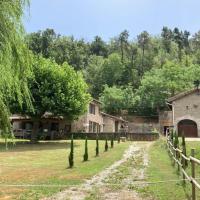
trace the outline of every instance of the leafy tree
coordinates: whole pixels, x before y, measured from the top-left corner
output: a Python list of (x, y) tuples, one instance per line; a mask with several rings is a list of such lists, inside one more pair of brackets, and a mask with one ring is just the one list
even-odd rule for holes
[(31, 61), (29, 51), (28, 51), (24, 41), (24, 31), (22, 22), (23, 10), (30, 3), (26, 0), (18, 0), (11, 3), (4, 1), (0, 1), (0, 25), (1, 29), (0, 40), (0, 122), (1, 136), (6, 137), (10, 137), (12, 136), (9, 117), (10, 113), (10, 109), (8, 101), (11, 99), (15, 99), (16, 103), (20, 106), (24, 103), (29, 107), (31, 106), (31, 100), (29, 91), (27, 83), (27, 79), (31, 73), (30, 62)]
[(103, 41), (101, 37), (97, 36), (96, 36), (90, 45), (90, 50), (92, 55), (107, 57), (108, 53), (107, 44)]
[(89, 87), (89, 91), (92, 96), (96, 98), (98, 98), (100, 93), (102, 93), (103, 89), (103, 85), (105, 81), (103, 80), (102, 76), (102, 72), (104, 61), (103, 57), (99, 56), (98, 56), (92, 55), (94, 56), (90, 56), (87, 67), (83, 72), (84, 77)]
[(173, 37), (173, 33), (172, 30), (167, 27), (163, 27), (161, 35), (162, 39), (163, 46), (167, 53), (170, 53), (171, 51), (171, 45)]
[(87, 137), (86, 135), (85, 142), (85, 152), (83, 156), (83, 161), (88, 161), (88, 146), (87, 141)]
[(107, 84), (108, 86), (119, 85), (120, 83), (120, 82), (124, 68), (124, 65), (122, 63), (120, 58), (118, 54), (114, 53), (116, 54), (111, 54), (107, 59), (106, 58), (102, 67), (102, 78), (104, 82), (104, 84)]
[(47, 112), (51, 113), (55, 116), (62, 116), (73, 119), (84, 113), (87, 109), (87, 105), (90, 99), (90, 96), (87, 92), (87, 86), (83, 79), (81, 74), (74, 71), (74, 69), (65, 63), (61, 66), (57, 65), (56, 63), (46, 59), (39, 57), (35, 57), (33, 65), (34, 78), (29, 80), (29, 87), (33, 98), (33, 102), (34, 112), (24, 106), (19, 112), (24, 113), (29, 115), (33, 118), (34, 124), (33, 122), (32, 140), (35, 141), (38, 131), (40, 118)]
[(120, 112), (123, 107), (123, 99), (124, 101), (123, 94), (124, 96), (122, 89), (118, 88), (115, 86), (111, 87), (105, 86), (105, 88), (101, 97), (100, 98), (101, 103), (102, 101), (103, 106), (102, 106), (105, 111), (112, 114), (116, 113), (120, 113)]
[(102, 94), (100, 98), (100, 102), (101, 101), (103, 105), (102, 106), (105, 111), (112, 114), (119, 114), (123, 109), (126, 110), (131, 111), (134, 105), (134, 94), (131, 86), (127, 86), (126, 88), (119, 88), (115, 86), (111, 87), (109, 87), (106, 85)]
[(48, 58), (50, 57), (51, 45), (52, 47), (53, 43), (57, 37), (57, 36), (54, 30), (52, 29), (47, 29), (43, 31), (37, 31), (39, 32), (29, 34), (26, 39), (30, 50), (37, 54), (41, 54), (44, 56), (42, 57)]
[(159, 109), (160, 108), (165, 107), (165, 100), (169, 97), (174, 95), (179, 92), (183, 91), (191, 87), (192, 82), (191, 81), (190, 72), (191, 74), (193, 70), (189, 71), (189, 69), (185, 68), (178, 64), (170, 62), (169, 62), (164, 65), (162, 69), (154, 69), (149, 72), (145, 74), (141, 82), (141, 86), (138, 89), (136, 93), (135, 102), (136, 107), (138, 107), (138, 112), (141, 112), (140, 111), (144, 114), (153, 113), (151, 114), (156, 113)]
[(70, 152), (70, 153), (68, 157), (69, 165), (69, 166), (71, 169), (74, 165), (74, 148), (73, 137), (73, 133), (71, 136)]

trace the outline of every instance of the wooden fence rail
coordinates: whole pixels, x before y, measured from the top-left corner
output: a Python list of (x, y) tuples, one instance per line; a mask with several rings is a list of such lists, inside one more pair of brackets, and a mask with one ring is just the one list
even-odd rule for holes
[[(191, 183), (192, 189), (192, 200), (196, 200), (196, 188), (200, 189), (200, 185), (195, 178), (195, 169), (196, 165), (200, 165), (200, 160), (194, 157), (195, 155), (195, 149), (191, 149), (191, 156), (187, 157), (186, 154), (185, 156), (182, 150), (178, 148), (175, 148), (170, 139), (170, 137), (168, 137), (167, 140), (167, 144), (169, 152), (172, 157), (174, 161), (174, 165), (177, 164), (178, 170), (182, 172), (183, 180), (184, 184), (186, 179), (187, 180)], [(191, 175), (189, 175), (186, 171), (186, 163), (191, 164)]]

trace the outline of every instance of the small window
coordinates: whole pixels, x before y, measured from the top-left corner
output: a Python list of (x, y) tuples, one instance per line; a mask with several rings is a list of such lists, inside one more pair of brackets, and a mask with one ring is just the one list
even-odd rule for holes
[(94, 104), (90, 104), (89, 107), (89, 113), (91, 114), (95, 114), (95, 105)]

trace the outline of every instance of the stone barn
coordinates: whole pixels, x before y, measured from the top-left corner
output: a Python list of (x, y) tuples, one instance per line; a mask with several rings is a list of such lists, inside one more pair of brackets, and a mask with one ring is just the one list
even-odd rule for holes
[(186, 137), (200, 137), (200, 89), (194, 89), (186, 92), (180, 93), (172, 97), (167, 100), (167, 104), (171, 107), (172, 113), (172, 123), (174, 127), (177, 131), (180, 137), (183, 131)]

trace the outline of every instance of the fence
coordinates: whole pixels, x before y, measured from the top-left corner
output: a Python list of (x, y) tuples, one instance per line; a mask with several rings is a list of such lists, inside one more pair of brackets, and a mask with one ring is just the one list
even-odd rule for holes
[[(128, 139), (126, 140), (135, 141), (151, 141), (155, 140), (159, 138), (159, 134), (147, 133), (138, 133), (120, 132), (112, 132), (108, 133), (106, 132), (102, 132), (97, 134), (100, 140), (103, 140), (107, 138), (107, 139), (111, 139), (112, 137), (116, 140), (120, 137), (125, 137)], [(66, 137), (69, 139), (71, 138), (71, 134), (73, 134), (74, 139), (84, 139), (86, 135), (88, 139), (96, 139), (96, 135), (97, 133), (68, 133)]]
[[(191, 149), (191, 156), (187, 157), (181, 149), (177, 148), (175, 148), (171, 141), (169, 137), (167, 139), (167, 144), (169, 152), (171, 155), (174, 161), (174, 165), (177, 164), (178, 170), (182, 172), (183, 179), (183, 183), (185, 183), (186, 180), (190, 182), (191, 183), (192, 191), (192, 200), (196, 200), (196, 188), (200, 189), (200, 185), (195, 178), (196, 165), (200, 165), (200, 160), (194, 157), (195, 155), (195, 149)], [(186, 166), (189, 164), (191, 164), (191, 175), (189, 175), (186, 171)]]

